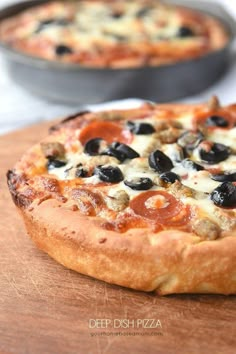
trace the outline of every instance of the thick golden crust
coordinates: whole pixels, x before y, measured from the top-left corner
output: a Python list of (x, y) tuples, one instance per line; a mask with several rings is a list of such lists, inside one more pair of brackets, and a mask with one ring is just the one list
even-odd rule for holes
[(48, 200), (38, 205), (32, 206), (33, 210), (21, 210), (28, 232), (37, 246), (63, 265), (78, 272), (112, 283), (139, 290), (156, 292), (163, 295), (175, 293), (209, 293), (232, 294), (236, 293), (236, 263), (235, 259), (236, 243), (236, 234), (214, 242), (209, 241), (201, 242), (198, 237), (179, 231), (166, 231), (156, 234), (146, 230), (133, 229), (121, 237), (117, 233), (101, 230), (98, 222), (89, 220), (87, 217), (81, 216), (55, 201)]
[[(53, 258), (68, 268), (107, 282), (143, 291), (155, 291), (159, 294), (186, 293), (203, 293), (236, 294), (236, 263), (235, 259), (236, 245), (235, 209), (230, 210), (217, 208), (216, 212), (222, 226), (221, 234), (213, 238), (201, 235), (192, 228), (179, 228), (155, 229), (152, 223), (143, 223), (139, 221), (122, 230), (104, 227), (104, 221), (115, 218), (119, 211), (110, 210), (105, 206), (107, 193), (114, 187), (105, 185), (90, 185), (85, 187), (96, 194), (95, 199), (89, 199), (89, 205), (83, 204), (84, 198), (90, 198), (89, 194), (79, 194), (82, 201), (74, 198), (73, 190), (77, 188), (81, 191), (81, 180), (60, 180), (56, 175), (47, 173), (46, 166), (47, 158), (42, 154), (63, 154), (63, 148), (58, 142), (63, 143), (70, 152), (80, 149), (78, 142), (78, 131), (87, 124), (98, 120), (118, 122), (123, 120), (152, 115), (157, 122), (167, 120), (169, 124), (182, 115), (188, 124), (190, 118), (194, 124), (196, 115), (200, 117), (215, 113), (225, 114), (235, 121), (235, 105), (221, 108), (217, 99), (213, 98), (208, 104), (198, 105), (169, 104), (159, 105), (144, 104), (141, 108), (132, 110), (101, 112), (97, 114), (86, 112), (68, 118), (51, 129), (51, 134), (41, 143), (31, 148), (8, 174), (8, 184), (13, 200), (23, 216), (28, 233), (39, 248), (46, 252)], [(205, 211), (196, 211), (194, 206), (192, 217), (196, 219), (203, 217)], [(188, 194), (190, 190), (176, 190), (189, 202)], [(168, 192), (174, 194), (173, 190), (169, 187)], [(52, 145), (42, 145), (48, 142)]]
[(151, 0), (127, 1), (95, 1), (79, 1), (67, 4), (57, 1), (30, 9), (14, 17), (4, 21), (0, 26), (0, 39), (12, 47), (31, 55), (51, 60), (63, 61), (91, 67), (106, 67), (119, 68), (163, 65), (196, 58), (225, 47), (229, 40), (229, 35), (223, 25), (217, 20), (203, 13), (181, 7), (175, 7)]

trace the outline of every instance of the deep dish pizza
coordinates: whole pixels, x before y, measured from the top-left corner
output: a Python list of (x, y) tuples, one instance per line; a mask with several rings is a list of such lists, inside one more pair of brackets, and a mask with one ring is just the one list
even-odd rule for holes
[(37, 246), (66, 267), (108, 282), (145, 291), (155, 291), (160, 294), (181, 293), (209, 293), (232, 294), (236, 292), (236, 105), (220, 107), (218, 99), (213, 97), (208, 104), (198, 105), (169, 104), (163, 105), (145, 104), (136, 109), (98, 112), (82, 112), (68, 118), (50, 129), (49, 136), (29, 150), (8, 174), (8, 185), (14, 201), (23, 216), (27, 230)]
[(172, 5), (153, 0), (144, 0), (126, 1), (122, 0), (112, 1), (93, 0), (91, 1), (54, 1), (30, 8), (19, 14), (3, 21), (0, 25), (0, 40), (15, 49), (33, 56), (55, 61), (69, 62), (91, 67), (107, 67), (118, 68), (162, 65), (200, 57), (206, 54), (223, 48), (229, 42), (229, 35), (220, 21), (208, 15), (198, 11)]

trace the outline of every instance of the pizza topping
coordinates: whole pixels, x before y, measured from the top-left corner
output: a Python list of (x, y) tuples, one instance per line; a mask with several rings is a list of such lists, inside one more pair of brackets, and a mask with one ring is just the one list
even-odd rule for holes
[(201, 131), (191, 131), (191, 130), (183, 133), (179, 138), (177, 142), (181, 147), (185, 149), (187, 153), (191, 153), (199, 144), (203, 139), (204, 137)]
[(175, 144), (169, 144), (165, 146), (165, 151), (164, 151), (175, 163), (179, 163), (180, 162), (184, 159), (185, 155), (183, 149), (179, 145), (174, 143)]
[(182, 207), (178, 214), (175, 216), (165, 221), (165, 225), (166, 227), (181, 228), (185, 227), (190, 222), (192, 214), (192, 210), (190, 206), (191, 205), (182, 205)]
[(44, 142), (46, 143), (41, 143), (40, 145), (43, 153), (46, 158), (56, 158), (60, 157), (63, 158), (65, 154), (65, 150), (64, 145), (58, 142)]
[(128, 129), (134, 134), (139, 135), (146, 135), (153, 134), (155, 131), (155, 129), (151, 124), (147, 123), (136, 123), (132, 121), (128, 121), (127, 124)]
[(182, 162), (183, 167), (185, 167), (187, 169), (198, 171), (204, 170), (204, 167), (195, 162), (190, 159), (184, 159)]
[(52, 25), (56, 26), (60, 26), (61, 27), (66, 26), (70, 24), (70, 21), (65, 18), (49, 18), (49, 19), (42, 21), (41, 20), (38, 26), (35, 31), (35, 33), (39, 33), (43, 31), (48, 28), (48, 27)]
[(120, 19), (123, 15), (123, 13), (122, 12), (117, 10), (118, 11), (114, 10), (110, 15), (113, 19)]
[(177, 36), (181, 38), (185, 38), (194, 36), (195, 35), (193, 30), (190, 28), (186, 26), (181, 26), (178, 30)]
[(236, 186), (231, 182), (224, 182), (211, 193), (211, 199), (214, 203), (216, 205), (220, 207), (228, 207), (232, 208), (236, 207)]
[(192, 226), (193, 226), (193, 231), (204, 240), (213, 240), (217, 239), (220, 235), (221, 231), (219, 226), (214, 222), (208, 218), (202, 218), (200, 219), (195, 221)]
[(100, 210), (103, 205), (103, 201), (101, 196), (97, 193), (95, 193), (87, 189), (73, 189), (71, 193), (72, 197), (77, 203), (80, 210), (83, 214), (91, 216), (95, 216), (99, 210)]
[(150, 154), (149, 159), (149, 164), (151, 168), (152, 168), (159, 173), (161, 173), (169, 171), (174, 167), (172, 162), (171, 159), (160, 150), (156, 150), (156, 151)]
[(150, 178), (146, 177), (132, 177), (134, 178), (124, 180), (124, 184), (130, 188), (134, 190), (148, 190), (148, 189), (152, 188), (153, 184), (152, 180)]
[(236, 182), (236, 172), (232, 173), (228, 172), (223, 172), (225, 173), (215, 174), (211, 175), (211, 178), (216, 181), (223, 182)]
[(95, 156), (90, 159), (86, 162), (84, 164), (85, 167), (91, 171), (98, 166), (110, 165), (112, 166), (118, 164), (119, 162), (116, 158), (111, 156), (105, 155), (98, 155), (100, 156)]
[(235, 114), (231, 111), (226, 110), (228, 109), (220, 108), (213, 110), (211, 115), (205, 113), (205, 112), (201, 114), (195, 115), (193, 122), (195, 127), (201, 129), (207, 128), (209, 132), (220, 131), (228, 130), (233, 128), (235, 123)]
[(38, 26), (35, 31), (35, 33), (38, 33), (42, 31), (50, 25), (55, 23), (55, 19), (46, 19), (48, 20), (40, 21), (40, 22)]
[(179, 128), (167, 127), (169, 128), (164, 130), (160, 132), (159, 131), (158, 137), (163, 144), (171, 144), (176, 143), (179, 137), (181, 132), (180, 132)]
[[(218, 237), (217, 220), (213, 209), (219, 207), (234, 207), (234, 193), (222, 191), (221, 182), (234, 182), (236, 177), (234, 165), (235, 161), (234, 152), (224, 144), (235, 140), (233, 129), (227, 131), (227, 138), (223, 129), (213, 129), (205, 123), (210, 115), (200, 118), (199, 130), (192, 130), (192, 124), (185, 124), (183, 119), (177, 117), (168, 123), (150, 112), (143, 117), (139, 112), (129, 114), (112, 111), (112, 113), (99, 113), (97, 121), (96, 115), (89, 117), (75, 133), (79, 138), (77, 151), (73, 151), (53, 159), (60, 162), (54, 164), (54, 170), (49, 173), (56, 174), (61, 179), (66, 178), (72, 180), (78, 178), (86, 179), (73, 182), (85, 185), (89, 188), (95, 188), (100, 185), (107, 208), (103, 208), (99, 215), (106, 218), (112, 218), (111, 223), (118, 232), (127, 230), (135, 225), (134, 221), (123, 221), (120, 213), (114, 221), (114, 212), (120, 212), (130, 206), (135, 218), (143, 217), (147, 227), (149, 227), (155, 232), (161, 228), (189, 228), (189, 221), (192, 220), (192, 230), (199, 229), (198, 234), (203, 239), (214, 239)], [(200, 205), (204, 212), (204, 223), (198, 225), (194, 213)], [(202, 229), (204, 224), (209, 230), (209, 238), (205, 235)], [(145, 191), (155, 194), (148, 198), (142, 199)], [(88, 211), (85, 206), (81, 208), (90, 215), (94, 215), (92, 209)], [(227, 214), (225, 228), (232, 229), (229, 225), (229, 218)], [(219, 112), (211, 111), (212, 117), (217, 116)], [(166, 140), (161, 137), (162, 132), (166, 132)], [(84, 149), (81, 153), (80, 141), (84, 145)], [(44, 149), (53, 148), (45, 145)], [(193, 117), (190, 123), (195, 122)], [(58, 151), (60, 146), (55, 145)], [(205, 164), (214, 164), (212, 167)], [(117, 185), (111, 187), (111, 183)], [(202, 220), (202, 214), (198, 217)]]
[(214, 206), (213, 214), (216, 220), (220, 226), (222, 230), (232, 230), (236, 228), (236, 222), (235, 213), (234, 209), (225, 209)]
[(205, 126), (212, 127), (219, 127), (224, 128), (229, 126), (229, 124), (228, 120), (221, 116), (214, 115), (208, 118), (207, 119), (205, 124), (207, 125)]
[(105, 141), (103, 139), (99, 138), (94, 138), (87, 141), (84, 147), (84, 152), (91, 156), (99, 155), (103, 148), (105, 148), (107, 145)]
[(215, 143), (208, 141), (204, 141), (199, 144), (199, 153), (201, 160), (210, 164), (215, 164), (225, 160), (229, 157), (231, 151), (229, 147), (228, 147), (223, 144)]
[(70, 54), (73, 54), (73, 50), (68, 46), (63, 44), (60, 44), (55, 47), (55, 52), (57, 56), (62, 56)]
[(97, 138), (104, 139), (107, 143), (111, 143), (115, 141), (118, 141), (122, 143), (130, 143), (132, 140), (132, 135), (130, 131), (126, 129), (123, 129), (123, 128), (120, 124), (112, 122), (106, 121), (94, 121), (89, 124), (81, 130), (79, 135), (79, 139), (84, 146), (90, 139)]
[(118, 212), (121, 211), (127, 207), (129, 203), (129, 197), (127, 193), (123, 190), (114, 190), (116, 191), (110, 190), (112, 191), (109, 191), (108, 195), (106, 198), (105, 197), (108, 208)]
[(121, 162), (122, 162), (126, 159), (126, 155), (122, 152), (117, 149), (113, 148), (114, 147), (109, 146), (107, 149), (101, 152), (101, 155), (105, 155), (114, 157)]
[[(137, 144), (135, 147), (136, 150), (139, 150), (140, 155), (143, 157), (147, 157), (154, 151), (161, 148), (161, 143), (160, 141), (157, 133), (155, 133), (151, 135), (148, 140), (146, 139), (137, 142)], [(145, 138), (147, 137), (145, 136), (141, 136)], [(141, 137), (140, 135), (139, 138)]]
[(145, 17), (145, 16), (149, 15), (150, 11), (152, 10), (151, 6), (144, 6), (146, 7), (141, 7), (136, 13), (136, 17), (139, 18)]
[(218, 188), (219, 182), (214, 181), (210, 178), (210, 174), (207, 170), (197, 171), (192, 171), (190, 170), (187, 176), (182, 176), (182, 183), (192, 189), (195, 197), (201, 193), (203, 198), (204, 198), (204, 192), (206, 194), (205, 195), (211, 193), (217, 186)]
[(140, 156), (136, 151), (129, 146), (128, 145), (117, 142), (115, 142), (111, 144), (112, 147), (118, 151), (119, 151), (125, 155), (128, 159), (132, 159), (137, 158)]
[(172, 184), (173, 183), (180, 180), (180, 178), (176, 173), (172, 172), (169, 171), (169, 172), (162, 173), (160, 176), (160, 178), (163, 182)]
[(163, 224), (168, 220), (179, 214), (179, 213), (183, 207), (183, 204), (175, 199), (175, 197), (164, 191), (147, 191), (149, 192), (144, 192), (132, 199), (130, 203), (130, 207), (136, 214)]
[(55, 159), (53, 159), (49, 158), (47, 165), (48, 170), (51, 170), (55, 168), (59, 168), (64, 166), (68, 163), (66, 162), (61, 160)]
[(81, 165), (83, 164), (79, 164), (76, 169), (75, 173), (75, 177), (79, 178), (83, 178), (88, 176), (88, 171)]
[(88, 170), (84, 168), (82, 164), (78, 164), (76, 168), (72, 167), (72, 166), (64, 171), (65, 178), (71, 178), (69, 179), (80, 178), (84, 178), (89, 176), (89, 172)]
[(176, 197), (178, 198), (185, 197), (187, 198), (192, 197), (195, 195), (195, 191), (191, 188), (188, 188), (190, 187), (184, 185), (177, 180), (172, 184), (170, 185), (168, 190)]
[(94, 171), (95, 175), (98, 175), (99, 179), (105, 182), (113, 183), (117, 183), (123, 180), (124, 178), (122, 173), (118, 166), (105, 165), (107, 166), (97, 166)]
[(216, 111), (220, 109), (221, 105), (219, 98), (215, 95), (214, 95), (208, 100), (207, 104), (209, 111)]
[(73, 169), (73, 166), (70, 167), (64, 170), (64, 174), (65, 178), (68, 178), (70, 176)]
[(157, 195), (152, 196), (146, 200), (144, 204), (147, 209), (162, 209), (168, 207), (170, 203), (169, 202), (164, 195), (159, 194), (155, 194)]

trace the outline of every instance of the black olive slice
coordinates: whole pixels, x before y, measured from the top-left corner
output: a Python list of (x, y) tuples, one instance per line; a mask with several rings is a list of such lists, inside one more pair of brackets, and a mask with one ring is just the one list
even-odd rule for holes
[(170, 158), (161, 151), (160, 150), (156, 150), (156, 151), (150, 154), (149, 157), (149, 166), (154, 169), (160, 174), (171, 170), (174, 167), (172, 162)]
[(215, 164), (225, 160), (229, 157), (231, 151), (229, 147), (228, 147), (223, 144), (207, 142), (203, 142), (203, 143), (199, 145), (199, 153), (201, 160), (210, 164)]
[(49, 159), (47, 165), (48, 170), (54, 169), (55, 168), (59, 168), (64, 166), (68, 163), (67, 162), (55, 159)]
[(128, 159), (132, 159), (140, 157), (140, 155), (133, 149), (129, 146), (125, 144), (117, 142), (115, 142), (111, 144), (111, 148), (112, 147), (118, 151), (122, 152)]
[(187, 158), (183, 160), (182, 163), (183, 167), (186, 167), (184, 168), (189, 169), (199, 171), (204, 170), (204, 167), (196, 163), (190, 159)]
[(88, 177), (88, 172), (82, 165), (78, 165), (75, 172), (75, 177), (80, 178)]
[(122, 152), (118, 150), (113, 148), (111, 146), (109, 147), (105, 150), (101, 152), (101, 155), (106, 155), (111, 156), (116, 158), (121, 162), (122, 162), (126, 159), (126, 155)]
[(214, 202), (214, 204), (220, 207), (229, 207), (233, 208), (236, 207), (236, 187), (233, 183), (229, 182), (225, 182), (222, 184), (213, 191), (210, 196), (212, 201)]
[(40, 22), (34, 32), (36, 34), (40, 33), (42, 31), (50, 25), (54, 23), (54, 19), (47, 19), (49, 20), (42, 21)]
[(59, 46), (58, 44), (55, 48), (55, 51), (56, 55), (61, 56), (69, 54), (72, 54), (73, 52), (73, 50), (69, 47), (65, 45), (61, 44)]
[(101, 181), (113, 183), (117, 183), (123, 180), (124, 178), (122, 173), (120, 169), (116, 166), (112, 166), (108, 165), (109, 166), (97, 166), (94, 171), (94, 173), (98, 176)]
[(229, 126), (229, 122), (223, 117), (222, 116), (218, 116), (214, 115), (215, 116), (212, 116), (208, 118), (207, 117), (206, 123), (205, 121), (206, 126), (219, 127), (227, 127)]
[(40, 32), (50, 25), (52, 25), (54, 23), (55, 19), (46, 19), (48, 20), (40, 21), (40, 24), (39, 22), (38, 26), (35, 31), (35, 33), (39, 33)]
[(106, 32), (106, 34), (110, 35), (111, 36), (116, 40), (122, 42), (126, 41), (127, 39), (127, 37), (126, 36), (113, 33)]
[(171, 157), (173, 161), (177, 162), (181, 162), (185, 157), (185, 153), (183, 148), (177, 145), (176, 149), (173, 150), (172, 155)]
[(40, 22), (41, 25), (46, 26), (54, 23), (55, 21), (55, 19), (53, 18), (51, 18)]
[(182, 148), (184, 148), (187, 153), (191, 153), (198, 145), (204, 138), (203, 134), (199, 131), (190, 131), (192, 130), (184, 132), (178, 139), (177, 142)]
[(177, 37), (184, 38), (191, 37), (195, 35), (194, 31), (190, 28), (186, 26), (182, 26), (178, 29), (177, 36)]
[(91, 156), (94, 156), (99, 155), (100, 151), (101, 143), (105, 141), (104, 140), (100, 138), (93, 138), (86, 142), (85, 146), (84, 147), (84, 152)]
[(134, 190), (148, 190), (153, 187), (153, 183), (151, 179), (147, 177), (135, 177), (135, 178), (124, 180), (124, 184)]
[(155, 129), (151, 124), (147, 123), (136, 123), (132, 121), (128, 121), (127, 124), (128, 129), (134, 134), (139, 135), (146, 135), (153, 134), (155, 131)]
[(114, 11), (115, 12), (111, 13), (111, 17), (114, 19), (118, 19), (122, 18), (123, 14), (122, 12)]
[(229, 173), (223, 172), (225, 173), (217, 174), (213, 174), (211, 177), (213, 180), (221, 182), (236, 182), (236, 172), (234, 173)]
[(71, 21), (65, 18), (58, 18), (60, 19), (56, 19), (55, 24), (58, 26), (66, 26), (72, 23), (71, 22)]
[(175, 173), (170, 171), (168, 172), (163, 173), (160, 175), (160, 179), (166, 183), (170, 183), (172, 184), (177, 181), (180, 181), (180, 177)]
[(59, 19), (53, 18), (51, 18), (40, 22), (36, 30), (35, 29), (35, 33), (39, 33), (49, 26), (51, 25), (62, 26), (66, 26), (70, 24), (70, 21), (64, 18), (57, 18)]
[(136, 14), (137, 19), (138, 18), (142, 18), (148, 15), (151, 9), (150, 7), (142, 7), (144, 8), (139, 9)]

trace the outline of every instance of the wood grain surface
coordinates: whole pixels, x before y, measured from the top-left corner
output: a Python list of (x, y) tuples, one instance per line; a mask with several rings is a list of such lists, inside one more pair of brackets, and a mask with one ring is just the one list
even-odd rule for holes
[[(72, 354), (76, 353), (91, 354), (139, 354), (150, 353), (171, 354), (176, 353), (185, 354), (236, 354), (236, 296), (184, 295), (160, 297), (150, 294), (128, 290), (117, 286), (113, 286), (76, 273), (61, 266), (37, 249), (26, 234), (23, 224), (11, 200), (7, 189), (5, 175), (7, 171), (27, 148), (46, 134), (49, 123), (35, 126), (0, 137), (0, 298), (0, 353), (15, 354)], [(158, 319), (162, 327), (144, 329), (144, 325), (151, 327), (151, 321), (139, 324), (139, 328), (131, 328), (138, 320), (155, 319), (155, 325)], [(107, 328), (89, 328), (89, 324), (95, 326), (94, 319), (108, 319)], [(113, 328), (125, 324), (124, 319), (130, 319), (129, 328)], [(105, 327), (105, 322), (97, 321), (96, 325)]]

